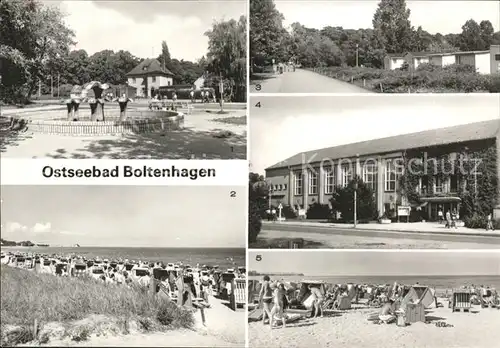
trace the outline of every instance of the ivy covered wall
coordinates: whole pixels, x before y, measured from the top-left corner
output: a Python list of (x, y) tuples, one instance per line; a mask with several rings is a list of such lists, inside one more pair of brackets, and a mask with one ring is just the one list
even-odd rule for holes
[[(444, 181), (453, 176), (458, 180), (457, 192), (452, 195), (461, 198), (460, 209), (460, 215), (464, 220), (467, 227), (477, 228), (486, 226), (486, 216), (490, 214), (497, 203), (498, 180), (496, 163), (497, 159), (495, 139), (465, 143), (458, 145), (405, 151), (402, 162), (403, 172), (399, 180), (399, 193), (407, 198), (411, 204), (421, 204), (423, 196), (451, 196), (449, 192), (440, 193), (432, 192), (435, 181), (440, 179)], [(427, 182), (427, 193), (416, 192), (420, 181)]]

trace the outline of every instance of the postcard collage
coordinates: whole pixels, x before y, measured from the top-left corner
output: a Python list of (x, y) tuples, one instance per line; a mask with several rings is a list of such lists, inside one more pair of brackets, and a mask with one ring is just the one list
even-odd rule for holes
[(500, 342), (500, 37), (500, 2), (489, 0), (141, 0), (1, 0), (0, 5), (0, 172), (1, 221), (0, 346), (186, 347), (491, 348)]

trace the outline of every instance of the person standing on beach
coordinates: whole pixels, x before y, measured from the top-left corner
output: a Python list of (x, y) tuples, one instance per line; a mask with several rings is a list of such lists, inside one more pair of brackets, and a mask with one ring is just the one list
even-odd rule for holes
[(319, 288), (309, 285), (309, 289), (311, 293), (311, 296), (315, 296), (313, 298), (313, 304), (315, 309), (315, 313), (314, 318), (316, 318), (320, 312), (320, 317), (323, 317), (323, 311), (322, 306), (324, 299), (324, 297)]
[(265, 325), (266, 315), (269, 317), (269, 321), (272, 325), (271, 306), (273, 299), (273, 293), (270, 282), (270, 277), (266, 275), (265, 277), (264, 275), (262, 286), (260, 290), (259, 297), (259, 302), (262, 303), (263, 309), (263, 325)]
[(272, 329), (274, 326), (274, 322), (276, 317), (282, 321), (282, 327), (284, 328), (286, 327), (286, 323), (285, 310), (288, 305), (288, 299), (286, 293), (285, 287), (283, 283), (279, 283), (274, 293), (274, 305), (271, 311), (271, 320), (270, 325)]

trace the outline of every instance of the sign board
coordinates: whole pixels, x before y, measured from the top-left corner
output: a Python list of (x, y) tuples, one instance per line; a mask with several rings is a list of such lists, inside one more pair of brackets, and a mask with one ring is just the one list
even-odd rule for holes
[(398, 206), (397, 211), (398, 216), (408, 216), (410, 215), (411, 207), (409, 206)]
[(279, 210), (283, 209), (283, 207), (281, 203), (280, 203), (278, 207)]

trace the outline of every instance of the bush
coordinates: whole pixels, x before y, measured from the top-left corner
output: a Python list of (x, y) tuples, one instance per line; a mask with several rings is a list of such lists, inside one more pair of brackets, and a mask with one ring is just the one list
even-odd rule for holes
[(248, 230), (248, 239), (249, 243), (254, 243), (257, 239), (258, 234), (260, 233), (262, 226), (262, 219), (259, 213), (259, 210), (257, 205), (252, 201), (249, 202)]
[(331, 212), (330, 206), (327, 204), (321, 204), (317, 202), (316, 202), (309, 206), (309, 208), (306, 214), (307, 219), (330, 219), (332, 215)]
[[(297, 217), (298, 216), (296, 211), (290, 206), (289, 205), (285, 205), (282, 209), (282, 217), (284, 217), (288, 220), (289, 219), (296, 219)], [(273, 209), (277, 209), (275, 210), (278, 211), (277, 207)]]
[(465, 227), (476, 229), (485, 229), (487, 225), (487, 221), (486, 217), (476, 213), (475, 213), (471, 216), (465, 216), (464, 221)]
[(491, 75), (488, 83), (488, 88), (487, 88), (490, 93), (500, 93), (500, 75), (496, 74), (498, 75)]

